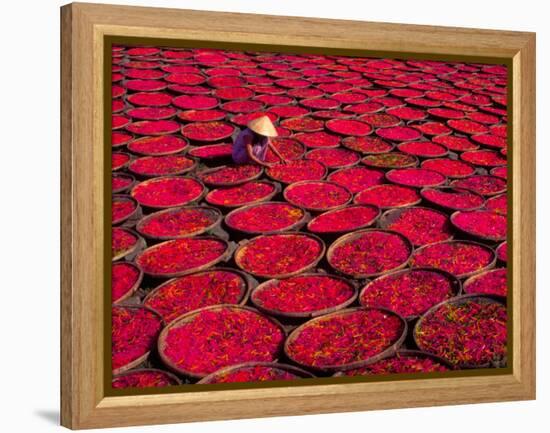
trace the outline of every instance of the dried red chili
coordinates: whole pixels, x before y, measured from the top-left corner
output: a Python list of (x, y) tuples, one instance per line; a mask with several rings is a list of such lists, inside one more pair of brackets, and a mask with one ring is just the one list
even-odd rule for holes
[(372, 225), (376, 220), (379, 215), (379, 209), (375, 206), (356, 205), (326, 212), (316, 217), (308, 223), (308, 230), (315, 233), (334, 233), (352, 231)]
[(435, 136), (445, 135), (449, 134), (453, 131), (444, 124), (439, 122), (428, 122), (416, 125), (411, 125), (416, 129), (423, 133), (424, 135)]
[(317, 161), (309, 160), (295, 160), (284, 164), (280, 164), (266, 168), (267, 175), (274, 180), (289, 184), (292, 183), (309, 180), (311, 181), (324, 179), (327, 170), (324, 164)]
[(340, 185), (333, 183), (321, 181), (305, 181), (299, 183), (293, 184), (286, 188), (284, 192), (284, 196), (287, 201), (295, 205), (311, 210), (327, 210), (344, 205), (352, 198), (350, 191)]
[(496, 248), (496, 252), (498, 259), (504, 262), (507, 262), (507, 243), (506, 241), (502, 243)]
[(416, 267), (430, 267), (446, 271), (458, 277), (466, 276), (480, 271), (492, 265), (493, 264), (495, 255), (491, 249), (485, 246), (465, 241), (449, 241), (428, 245), (417, 250), (413, 254), (411, 258), (411, 266)]
[(362, 231), (346, 235), (340, 238), (331, 246), (327, 257), (330, 265), (338, 271), (357, 278), (362, 277), (376, 275), (396, 269), (404, 265), (407, 261), (411, 252), (411, 247), (402, 236), (395, 233), (375, 229)]
[(428, 373), (449, 371), (449, 367), (434, 359), (434, 357), (418, 352), (418, 354), (410, 354), (406, 352), (397, 352), (395, 355), (362, 367), (343, 371), (346, 376), (369, 375), (399, 374), (406, 373)]
[(303, 220), (305, 216), (305, 212), (298, 207), (282, 202), (269, 202), (254, 205), (236, 210), (226, 216), (225, 221), (228, 226), (234, 229), (249, 233), (265, 233), (279, 231), (288, 229)]
[(177, 378), (172, 375), (160, 370), (144, 369), (143, 370), (131, 371), (124, 373), (113, 378), (112, 383), (112, 387), (116, 389), (139, 388), (164, 387), (172, 385), (177, 385), (181, 383)]
[(325, 274), (307, 274), (278, 280), (272, 280), (265, 283), (252, 293), (252, 302), (259, 307), (276, 314), (307, 315), (347, 304), (354, 299), (356, 292), (353, 286), (345, 280)]
[(339, 148), (330, 148), (326, 149), (317, 149), (307, 152), (306, 159), (316, 160), (321, 162), (330, 168), (338, 168), (355, 165), (360, 161), (360, 156), (356, 153), (350, 150)]
[(474, 298), (446, 303), (425, 315), (417, 325), (415, 332), (415, 338), (421, 349), (434, 353), (453, 365), (462, 366), (482, 366), (488, 364), (500, 365), (505, 363), (507, 348), (507, 316), (506, 307), (498, 303)]
[(482, 207), (485, 201), (483, 197), (475, 193), (465, 189), (455, 188), (443, 188), (439, 189), (435, 188), (428, 188), (421, 191), (421, 194), (424, 199), (431, 203), (444, 208), (454, 210), (474, 210)]
[(507, 187), (507, 182), (503, 179), (495, 176), (487, 175), (477, 175), (475, 176), (471, 176), (467, 178), (454, 180), (450, 185), (454, 187), (458, 187), (472, 191), (485, 196), (489, 196), (499, 194), (505, 192)]
[(416, 141), (414, 142), (405, 142), (398, 145), (398, 150), (404, 153), (421, 157), (439, 157), (447, 155), (447, 150), (444, 146), (434, 143), (427, 141)]
[(436, 159), (431, 159), (423, 161), (421, 165), (421, 168), (432, 170), (440, 173), (447, 177), (454, 178), (461, 178), (469, 176), (475, 173), (475, 168), (469, 164), (462, 161), (445, 158), (440, 158)]
[[(305, 151), (303, 145), (299, 143), (299, 142), (292, 138), (280, 137), (276, 137), (271, 139), (271, 143), (278, 151), (287, 161), (292, 160), (297, 160), (302, 158)], [(270, 163), (277, 163), (281, 162), (279, 157), (273, 152), (271, 148), (268, 148), (264, 161)]]
[(333, 132), (344, 135), (349, 136), (364, 136), (369, 134), (372, 132), (373, 128), (367, 123), (356, 120), (348, 119), (333, 119), (326, 122), (326, 128)]
[(367, 136), (357, 137), (351, 136), (349, 137), (345, 137), (342, 141), (342, 146), (343, 146), (351, 150), (366, 154), (377, 154), (390, 152), (394, 146), (378, 137), (372, 136)]
[(133, 184), (134, 180), (132, 176), (124, 174), (113, 174), (111, 181), (111, 187), (112, 193), (116, 193), (121, 192), (126, 190)]
[(195, 376), (201, 377), (227, 366), (247, 362), (270, 362), (276, 359), (277, 355), (284, 340), (284, 334), (281, 328), (269, 319), (251, 310), (241, 308), (224, 306), (199, 310), (194, 314), (186, 319), (176, 322), (164, 332), (164, 345), (161, 349), (161, 355), (176, 367)]
[[(247, 114), (257, 112), (264, 109), (264, 104), (259, 101), (255, 100), (238, 100), (234, 101), (227, 102), (221, 105), (220, 108), (227, 112), (234, 113)], [(277, 115), (273, 113), (270, 114), (277, 118)]]
[(151, 292), (145, 299), (144, 304), (159, 313), (167, 324), (184, 314), (197, 309), (209, 306), (223, 304), (238, 304), (242, 300), (246, 293), (247, 284), (243, 276), (238, 273), (228, 269), (211, 269), (213, 270), (202, 271), (174, 279), (162, 284)]
[(340, 139), (337, 135), (331, 134), (322, 131), (320, 132), (312, 132), (310, 133), (306, 132), (297, 134), (292, 138), (294, 138), (307, 147), (314, 148), (331, 148), (339, 146)]
[(171, 107), (139, 107), (127, 110), (126, 114), (133, 119), (144, 120), (163, 120), (172, 118), (176, 114), (176, 110)]
[(403, 169), (394, 169), (386, 174), (386, 178), (391, 182), (401, 185), (415, 187), (422, 187), (437, 186), (445, 183), (446, 177), (440, 173), (432, 170), (417, 168), (407, 168)]
[(496, 135), (490, 134), (480, 134), (471, 136), (471, 139), (477, 143), (481, 144), (483, 146), (499, 149), (506, 148), (507, 144), (506, 137), (500, 137)]
[(133, 233), (125, 229), (117, 227), (113, 227), (112, 232), (112, 256), (114, 260), (118, 258), (122, 257), (129, 251), (133, 249), (136, 245), (138, 241), (138, 237)]
[(162, 177), (151, 179), (138, 184), (131, 190), (131, 195), (142, 205), (154, 208), (159, 208), (181, 206), (192, 202), (200, 197), (204, 191), (204, 187), (195, 179), (182, 177)]
[(293, 380), (301, 378), (301, 376), (285, 369), (272, 365), (246, 365), (230, 367), (214, 373), (206, 377), (200, 381), (201, 384), (230, 383), (255, 382), (260, 382), (278, 380)]
[(195, 161), (184, 156), (176, 155), (168, 155), (166, 156), (149, 156), (138, 158), (132, 161), (128, 166), (129, 171), (142, 176), (158, 176), (180, 174), (193, 168)]
[(112, 285), (112, 303), (116, 302), (127, 295), (136, 285), (139, 281), (141, 277), (141, 271), (133, 263), (120, 262), (112, 265), (111, 273)]
[(469, 278), (464, 284), (464, 292), (470, 294), (477, 294), (494, 295), (506, 297), (507, 295), (507, 268), (499, 268), (482, 273)]
[(417, 207), (393, 210), (383, 216), (387, 222), (385, 228), (395, 231), (404, 235), (411, 241), (414, 246), (419, 246), (440, 241), (448, 240), (453, 237), (453, 231), (448, 217), (441, 212), (427, 208)]
[(165, 239), (186, 237), (202, 233), (211, 228), (218, 222), (221, 217), (221, 213), (212, 208), (202, 207), (189, 207), (164, 210), (148, 216), (140, 221), (137, 226), (137, 230), (142, 234), (148, 237), (158, 239)]
[(460, 132), (472, 135), (475, 134), (479, 134), (488, 132), (488, 128), (483, 124), (466, 119), (452, 119), (447, 122), (450, 127), (459, 132)]
[(168, 106), (172, 101), (172, 97), (170, 94), (161, 92), (144, 92), (142, 93), (135, 93), (127, 97), (127, 102), (133, 105), (138, 106), (159, 107), (164, 106)]
[(123, 153), (117, 152), (113, 152), (112, 155), (112, 160), (111, 167), (112, 165), (112, 170), (118, 170), (126, 166), (130, 160), (130, 155)]
[(368, 204), (377, 206), (382, 209), (396, 207), (402, 207), (416, 204), (420, 202), (421, 198), (417, 191), (412, 188), (390, 184), (384, 184), (382, 185), (377, 185), (364, 189), (355, 196), (354, 202), (357, 204)]
[(404, 317), (411, 318), (422, 314), (435, 305), (454, 296), (457, 289), (450, 277), (438, 271), (425, 269), (412, 269), (404, 271), (400, 271), (380, 277), (367, 284), (361, 292), (359, 300), (362, 305), (373, 307), (383, 307), (394, 311)]
[(404, 331), (404, 324), (400, 318), (392, 313), (377, 309), (357, 309), (325, 316), (308, 322), (295, 330), (288, 339), (285, 349), (288, 356), (295, 362), (312, 368), (344, 368), (348, 366), (354, 366), (384, 352), (400, 339)]
[(468, 139), (469, 138), (457, 136), (451, 135), (443, 135), (439, 136), (432, 137), (432, 142), (446, 146), (449, 150), (461, 152), (464, 151), (476, 150), (480, 147)]
[(395, 168), (403, 168), (415, 166), (418, 164), (418, 159), (413, 155), (407, 155), (402, 153), (396, 152), (390, 152), (388, 153), (383, 153), (368, 155), (364, 157), (362, 161), (364, 165), (371, 166), (381, 168), (388, 168), (386, 169)]
[(207, 202), (213, 205), (231, 207), (235, 207), (253, 203), (253, 202), (267, 200), (276, 192), (276, 188), (274, 184), (264, 181), (252, 181), (234, 187), (215, 189), (209, 192), (205, 198)]
[(328, 180), (334, 183), (342, 186), (348, 189), (352, 193), (357, 193), (372, 186), (382, 184), (384, 181), (384, 174), (381, 170), (376, 170), (364, 167), (352, 167), (339, 170), (333, 173), (329, 176)]
[(179, 153), (189, 144), (184, 139), (171, 135), (164, 135), (166, 136), (149, 137), (145, 137), (135, 140), (128, 144), (128, 149), (133, 152), (144, 155), (165, 155)]
[(139, 255), (136, 260), (137, 264), (142, 268), (144, 272), (151, 275), (168, 276), (181, 275), (192, 272), (198, 268), (215, 264), (223, 259), (228, 247), (226, 243), (220, 239), (212, 237), (198, 238), (186, 238), (167, 241), (148, 248)]
[(506, 217), (493, 211), (479, 210), (473, 211), (460, 211), (452, 215), (451, 220), (454, 226), (466, 233), (486, 239), (497, 240), (503, 240), (506, 238), (507, 226), (507, 221)]
[(179, 123), (175, 121), (171, 120), (146, 120), (142, 121), (134, 122), (127, 126), (126, 130), (138, 135), (161, 135), (172, 134), (178, 131), (180, 127)]
[(210, 122), (196, 122), (187, 124), (181, 128), (181, 134), (186, 138), (197, 141), (216, 141), (228, 138), (232, 135), (235, 129), (233, 125), (220, 121), (212, 121)]
[(392, 141), (399, 141), (397, 142), (415, 140), (419, 139), (423, 135), (419, 131), (413, 128), (408, 127), (404, 126), (394, 126), (396, 127), (381, 128), (376, 130), (376, 134), (382, 138)]
[(495, 151), (489, 150), (477, 150), (475, 151), (471, 151), (465, 152), (461, 154), (460, 158), (465, 161), (475, 165), (485, 167), (489, 167), (502, 166), (507, 164), (507, 160), (499, 153)]
[(230, 185), (237, 185), (254, 179), (260, 176), (262, 172), (262, 167), (254, 164), (241, 164), (237, 165), (230, 165), (218, 168), (212, 171), (208, 170), (203, 173), (197, 173), (203, 182), (209, 185), (219, 186)]
[(117, 224), (122, 222), (129, 218), (136, 211), (137, 207), (136, 202), (129, 197), (125, 196), (115, 196), (112, 200), (112, 205), (111, 218), (112, 224)]
[(232, 154), (233, 145), (230, 143), (222, 143), (220, 144), (207, 145), (193, 148), (189, 150), (188, 154), (191, 156), (202, 159), (230, 158)]
[(261, 236), (254, 238), (237, 250), (235, 260), (238, 266), (245, 271), (254, 275), (273, 278), (302, 271), (312, 267), (319, 261), (324, 251), (324, 247), (319, 239), (300, 233), (292, 233), (290, 234), (277, 234)]
[(190, 109), (178, 113), (178, 118), (184, 121), (189, 122), (198, 122), (219, 121), (224, 119), (226, 114), (224, 111), (215, 109), (203, 110)]
[(112, 313), (111, 337), (112, 341), (112, 367), (113, 371), (123, 368), (145, 356), (153, 347), (156, 341), (158, 335), (162, 327), (162, 322), (159, 316), (153, 312), (147, 309), (139, 307), (134, 307), (112, 306)]

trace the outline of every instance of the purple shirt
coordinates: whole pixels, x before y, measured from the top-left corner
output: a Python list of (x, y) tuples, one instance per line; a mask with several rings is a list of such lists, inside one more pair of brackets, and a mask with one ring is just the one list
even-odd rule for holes
[(253, 143), (256, 134), (248, 128), (246, 128), (239, 133), (234, 142), (232, 149), (232, 158), (235, 163), (240, 164), (253, 162), (250, 158), (247, 152), (247, 145), (252, 143), (252, 154), (260, 160), (264, 162), (268, 147), (268, 137), (262, 137), (260, 141)]

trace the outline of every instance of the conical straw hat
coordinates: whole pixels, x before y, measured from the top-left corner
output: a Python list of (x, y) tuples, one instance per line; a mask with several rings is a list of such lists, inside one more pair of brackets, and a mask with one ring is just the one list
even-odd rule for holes
[(274, 137), (278, 135), (276, 130), (274, 126), (269, 117), (264, 115), (264, 116), (254, 119), (249, 122), (247, 126), (248, 128), (258, 134), (269, 137)]

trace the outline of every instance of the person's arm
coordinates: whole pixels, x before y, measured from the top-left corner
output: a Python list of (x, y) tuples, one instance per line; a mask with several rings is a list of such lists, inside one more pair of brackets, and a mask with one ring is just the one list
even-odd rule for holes
[(246, 144), (246, 150), (247, 154), (251, 160), (260, 165), (267, 167), (271, 166), (272, 164), (267, 163), (263, 161), (256, 157), (253, 153), (253, 149), (252, 142), (251, 144), (250, 142)]
[(271, 140), (268, 139), (268, 145), (269, 147), (281, 161), (281, 163), (285, 163), (288, 162), (282, 155), (278, 150), (272, 143)]

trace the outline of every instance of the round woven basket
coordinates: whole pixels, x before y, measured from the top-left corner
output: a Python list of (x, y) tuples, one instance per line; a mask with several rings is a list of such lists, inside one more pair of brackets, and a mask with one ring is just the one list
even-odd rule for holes
[(295, 206), (286, 202), (264, 201), (265, 202), (256, 203), (240, 207), (229, 212), (224, 218), (225, 225), (231, 229), (243, 233), (253, 235), (263, 234), (263, 235), (280, 233), (286, 231), (298, 230), (312, 218), (309, 213), (298, 207), (302, 212), (302, 217), (297, 221), (287, 226), (280, 229), (265, 231), (246, 230), (242, 228), (237, 228), (229, 222), (233, 216), (241, 212), (260, 206), (268, 204), (285, 204), (291, 206)]
[(416, 249), (409, 259), (409, 263), (411, 267), (415, 267), (412, 264), (412, 260), (415, 255), (421, 252), (425, 249), (433, 246), (439, 244), (447, 243), (450, 244), (455, 243), (459, 243), (473, 245), (489, 250), (492, 254), (493, 258), (489, 264), (481, 269), (475, 271), (469, 272), (463, 274), (455, 275), (458, 279), (463, 279), (487, 270), (491, 269), (495, 266), (496, 262), (496, 254), (493, 249), (481, 243), (472, 241), (460, 240), (452, 240), (450, 241), (443, 241), (430, 244), (422, 246)]
[[(352, 162), (339, 165), (331, 165), (328, 169), (334, 170), (350, 168), (358, 165), (361, 161), (361, 157), (359, 156), (356, 160)], [(312, 149), (306, 152), (305, 155), (305, 159), (316, 160), (315, 158), (311, 158), (311, 154), (316, 152), (320, 150), (324, 150), (324, 148), (315, 148), (317, 149)], [(339, 148), (337, 149), (344, 150), (348, 150), (355, 153), (359, 155), (357, 152), (349, 149), (345, 149)], [(327, 148), (330, 149), (335, 149), (333, 148)]]
[[(396, 351), (396, 352), (378, 360), (377, 362), (396, 356), (413, 356), (426, 359), (429, 359), (440, 364), (450, 370), (454, 370), (455, 368), (445, 360), (431, 353), (419, 350), (401, 349)], [(336, 377), (347, 377), (345, 371), (339, 371), (332, 376)], [(411, 374), (419, 374), (415, 372), (416, 373), (408, 373)]]
[[(454, 228), (464, 235), (475, 239), (479, 239), (484, 241), (495, 242), (505, 241), (508, 235), (500, 236), (486, 236), (472, 233), (462, 228), (457, 224), (456, 224), (455, 220), (457, 216), (461, 211), (456, 211), (451, 215), (450, 220)], [(507, 217), (500, 214), (497, 214), (505, 218)], [(497, 212), (492, 212), (495, 213)]]
[(279, 279), (293, 276), (314, 269), (325, 254), (326, 248), (324, 241), (316, 235), (300, 232), (285, 232), (280, 234), (296, 235), (299, 234), (313, 239), (319, 243), (321, 247), (321, 250), (317, 258), (307, 265), (297, 270), (283, 274), (263, 274), (244, 269), (242, 263), (242, 255), (244, 254), (244, 250), (249, 243), (257, 239), (267, 236), (272, 236), (270, 235), (263, 235), (257, 236), (251, 239), (245, 239), (239, 243), (234, 255), (234, 260), (237, 266), (244, 271), (249, 273), (257, 277), (270, 279), (277, 278)]
[(201, 180), (195, 177), (191, 176), (182, 177), (180, 176), (163, 176), (159, 177), (151, 178), (142, 182), (135, 184), (130, 193), (133, 199), (133, 194), (136, 189), (141, 186), (158, 181), (160, 179), (178, 178), (181, 179), (191, 179), (195, 181), (202, 187), (202, 191), (198, 196), (187, 202), (182, 204), (166, 206), (167, 205), (140, 205), (146, 208), (157, 209), (164, 209), (177, 207), (188, 206), (199, 202), (208, 192), (207, 188), (206, 188)]
[[(429, 353), (431, 352), (425, 350), (418, 340), (418, 333), (425, 319), (435, 311), (444, 305), (449, 304), (462, 304), (467, 302), (470, 300), (478, 300), (485, 303), (495, 303), (505, 305), (498, 297), (480, 295), (478, 294), (469, 294), (465, 295), (462, 295), (440, 303), (431, 308), (419, 318), (413, 329), (413, 338), (415, 343), (420, 349)], [(491, 362), (479, 365), (475, 365), (466, 363), (458, 365), (459, 368), (464, 369), (488, 368), (494, 366)]]
[[(202, 270), (188, 274), (183, 277), (188, 277), (194, 276), (210, 272), (221, 271), (225, 271), (233, 273), (241, 277), (243, 281), (242, 295), (236, 305), (243, 306), (248, 302), (250, 294), (258, 285), (258, 281), (243, 271), (234, 268), (224, 267), (216, 267)], [(164, 282), (149, 292), (143, 300), (143, 305), (147, 306), (148, 301), (153, 298), (161, 289), (177, 280), (181, 277), (177, 277)], [(153, 309), (152, 307), (148, 307)]]
[(260, 366), (265, 367), (269, 367), (291, 373), (301, 378), (311, 378), (315, 377), (313, 374), (295, 366), (285, 364), (264, 362), (252, 362), (248, 363), (243, 363), (223, 368), (201, 379), (197, 384), (208, 384), (215, 383), (217, 378), (224, 375), (244, 370), (248, 368)]
[[(405, 208), (418, 205), (422, 202), (422, 197), (419, 197), (416, 201), (396, 206), (379, 206), (380, 210), (385, 210)], [(366, 191), (370, 192), (370, 191), (380, 187), (396, 186), (391, 184), (380, 184), (378, 185), (374, 185), (359, 192), (355, 194), (354, 201), (355, 204), (363, 204), (357, 199), (361, 197), (359, 196)]]
[(116, 173), (116, 176), (125, 178), (131, 181), (130, 182), (127, 186), (126, 186), (116, 189), (112, 189), (111, 192), (113, 194), (120, 194), (124, 193), (128, 191), (133, 187), (135, 183), (135, 179), (132, 175), (124, 173)]
[(317, 276), (328, 277), (342, 281), (349, 285), (353, 290), (353, 295), (341, 304), (332, 307), (319, 310), (303, 312), (285, 312), (264, 307), (256, 298), (260, 292), (267, 289), (272, 285), (283, 279), (271, 279), (260, 284), (250, 293), (250, 300), (258, 310), (265, 312), (266, 314), (273, 315), (284, 318), (297, 318), (304, 319), (316, 317), (332, 313), (343, 309), (349, 306), (357, 299), (358, 291), (358, 283), (353, 280), (349, 280), (343, 277), (339, 276), (322, 273), (305, 273), (297, 275), (301, 277)]
[(141, 211), (139, 203), (132, 197), (128, 195), (113, 195), (112, 198), (113, 200), (117, 199), (129, 201), (133, 202), (135, 206), (134, 210), (129, 214), (128, 215), (118, 219), (114, 220), (111, 221), (112, 225), (119, 225), (127, 221), (136, 217)]
[[(405, 274), (412, 271), (427, 271), (431, 272), (436, 273), (443, 276), (450, 282), (452, 290), (453, 295), (452, 296), (453, 298), (462, 294), (462, 285), (459, 279), (453, 275), (445, 271), (440, 270), (432, 268), (420, 268), (403, 269), (393, 272), (386, 274), (368, 282), (361, 290), (358, 297), (360, 304), (366, 307), (379, 307), (376, 305), (366, 305), (362, 304), (361, 300), (363, 295), (368, 288), (374, 283), (383, 279), (393, 277), (400, 275)], [(415, 320), (422, 315), (414, 315), (403, 317), (409, 322)], [(387, 308), (388, 307), (379, 306), (383, 308)]]
[(399, 152), (386, 152), (382, 153), (379, 153), (366, 155), (361, 161), (366, 166), (374, 169), (389, 170), (394, 169), (413, 168), (418, 167), (419, 163), (419, 158), (414, 155), (406, 155), (413, 159), (409, 164), (403, 165), (391, 165), (381, 166), (370, 164), (368, 161), (369, 157), (384, 155), (391, 153), (397, 153), (402, 154)]
[[(422, 188), (420, 192), (422, 199), (429, 203), (433, 207), (446, 212), (452, 211), (453, 212), (459, 210), (475, 210), (483, 208), (485, 200), (482, 196), (472, 191), (462, 188), (450, 186), (440, 186), (442, 187), (432, 188), (433, 187)], [(457, 191), (461, 192), (461, 191), (469, 193), (479, 197), (483, 199), (483, 203), (479, 206), (472, 208), (465, 208), (461, 209), (451, 208), (434, 202), (426, 197), (426, 191), (431, 189), (446, 191)]]
[[(373, 308), (357, 307), (342, 310), (315, 318), (308, 321), (292, 331), (285, 341), (284, 348), (286, 356), (301, 367), (320, 372), (333, 372), (361, 367), (370, 364), (395, 353), (402, 345), (407, 335), (408, 327), (406, 320), (393, 311), (382, 308)], [(322, 366), (322, 367), (307, 365), (295, 360), (290, 352), (289, 345), (297, 338), (304, 328), (312, 325), (312, 324), (338, 316), (344, 315), (361, 310), (380, 310), (385, 312), (400, 319), (403, 327), (403, 331), (401, 335), (395, 342), (379, 353), (366, 359), (349, 363), (347, 364)]]
[(146, 179), (155, 177), (170, 176), (177, 176), (193, 171), (197, 167), (198, 163), (194, 158), (187, 157), (185, 158), (189, 159), (193, 161), (192, 165), (170, 173), (169, 174), (157, 173), (141, 173), (133, 169), (133, 164), (137, 161), (142, 158), (155, 158), (155, 156), (151, 157), (144, 157), (138, 158), (134, 160), (128, 165), (128, 169), (133, 175), (142, 179)]
[[(152, 350), (150, 350), (145, 353), (139, 357), (125, 365), (111, 371), (114, 377), (115, 376), (132, 369), (140, 365), (145, 362), (148, 358)], [(144, 306), (138, 305), (130, 305), (118, 304), (117, 306), (128, 308), (138, 308), (147, 310), (159, 317), (163, 326), (164, 326), (164, 322), (159, 314), (154, 310)]]
[[(208, 374), (192, 372), (176, 365), (173, 361), (167, 358), (164, 353), (166, 346), (166, 339), (169, 331), (174, 328), (193, 319), (196, 315), (204, 311), (212, 311), (221, 310), (227, 308), (238, 310), (245, 310), (259, 314), (266, 318), (280, 329), (285, 336), (286, 334), (285, 329), (278, 321), (271, 317), (265, 315), (250, 307), (225, 304), (218, 305), (207, 307), (192, 311), (181, 316), (172, 322), (162, 330), (158, 338), (157, 345), (157, 349), (162, 362), (172, 371), (177, 374), (186, 376), (191, 378), (198, 379), (208, 376)], [(278, 361), (274, 358), (274, 362)]]
[[(183, 276), (192, 273), (207, 269), (219, 263), (228, 261), (232, 254), (234, 247), (234, 243), (215, 236), (202, 236), (195, 239), (212, 239), (223, 243), (227, 246), (225, 252), (218, 257), (208, 262), (198, 266), (177, 272), (168, 273), (148, 272), (144, 272), (148, 275), (159, 278), (173, 278)], [(174, 240), (168, 240), (155, 245), (146, 249), (138, 255), (136, 261), (139, 261), (140, 256), (146, 251), (149, 252), (159, 248)]]
[[(385, 229), (389, 229), (390, 226), (400, 218), (403, 213), (411, 211), (416, 209), (420, 210), (424, 210), (437, 213), (443, 217), (448, 221), (448, 225), (450, 228), (450, 224), (448, 215), (441, 211), (425, 207), (419, 206), (411, 206), (404, 208), (397, 208), (388, 210), (383, 213), (378, 221), (380, 228)], [(450, 233), (447, 239), (442, 239), (446, 241), (452, 240), (454, 236), (453, 233)], [(413, 244), (415, 246), (419, 246), (414, 244)]]
[(135, 231), (125, 227), (119, 227), (122, 229), (130, 233), (136, 237), (136, 241), (135, 245), (131, 248), (115, 256), (112, 256), (112, 261), (114, 262), (120, 260), (124, 258), (129, 259), (133, 258), (136, 253), (142, 249), (146, 247), (146, 243), (144, 239)]
[[(139, 220), (136, 226), (136, 230), (142, 235), (149, 239), (166, 240), (183, 238), (195, 236), (210, 232), (220, 226), (223, 217), (221, 212), (217, 209), (213, 207), (200, 205), (202, 206), (185, 206), (165, 209), (148, 215)], [(144, 225), (149, 221), (154, 218), (162, 215), (166, 215), (180, 211), (183, 209), (198, 209), (207, 213), (211, 216), (213, 222), (209, 225), (197, 231), (180, 235), (167, 235), (167, 236), (147, 234), (143, 232)]]
[[(340, 208), (331, 210), (318, 215), (314, 218), (309, 221), (307, 225), (307, 228), (310, 232), (315, 233), (320, 236), (335, 236), (339, 236), (349, 232), (364, 229), (371, 226), (375, 224), (379, 218), (381, 214), (380, 209), (373, 205), (354, 204)], [(352, 228), (348, 228), (340, 230), (333, 230), (321, 232), (322, 231), (313, 231), (312, 226), (316, 220), (325, 215), (336, 213), (345, 209), (352, 208), (359, 208), (370, 207), (378, 209), (376, 216), (366, 223)]]
[[(344, 274), (352, 278), (360, 279), (376, 277), (383, 275), (405, 268), (409, 262), (413, 252), (413, 245), (405, 236), (397, 232), (391, 230), (371, 229), (365, 229), (346, 234), (337, 239), (327, 250), (327, 260), (329, 264), (336, 272)], [(365, 274), (360, 273), (346, 274), (335, 267), (332, 263), (332, 259), (335, 249), (342, 244), (355, 239), (368, 232), (376, 232), (382, 232), (395, 235), (400, 237), (408, 247), (409, 251), (408, 259), (398, 266), (394, 268), (381, 272)]]
[[(285, 200), (289, 203), (293, 204), (306, 210), (319, 213), (342, 208), (348, 205), (353, 199), (353, 195), (347, 188), (343, 186), (329, 181), (319, 180), (313, 181), (303, 181), (292, 183), (285, 188), (283, 192), (283, 196)], [(291, 201), (288, 197), (289, 192), (298, 187), (305, 184), (309, 184), (312, 183), (318, 183), (336, 186), (344, 190), (349, 194), (349, 198), (344, 202), (338, 205), (319, 208), (303, 205), (298, 204)]]
[(127, 371), (112, 376), (113, 381), (116, 379), (121, 378), (128, 375), (136, 373), (149, 373), (147, 372), (156, 373), (161, 373), (165, 375), (175, 382), (175, 385), (181, 385), (182, 381), (178, 377), (172, 373), (167, 371), (153, 368), (138, 368), (140, 369), (135, 369)]
[(120, 263), (124, 263), (138, 270), (138, 277), (135, 282), (122, 296), (117, 299), (112, 299), (112, 305), (118, 305), (132, 296), (133, 296), (139, 287), (143, 279), (143, 272), (139, 266), (131, 262), (118, 262)]
[(257, 179), (261, 177), (263, 173), (263, 167), (256, 173), (246, 178), (240, 179), (236, 181), (232, 182), (214, 182), (203, 179), (202, 174), (208, 174), (222, 169), (225, 167), (220, 167), (218, 168), (211, 169), (201, 172), (197, 173), (197, 177), (201, 178), (202, 182), (209, 186), (220, 187), (227, 187), (240, 185), (247, 182)]
[(210, 198), (212, 194), (215, 190), (210, 191), (205, 197), (205, 201), (211, 205), (219, 208), (226, 209), (232, 209), (237, 208), (248, 205), (252, 205), (270, 201), (277, 195), (281, 192), (282, 188), (280, 183), (266, 180), (261, 180), (257, 182), (273, 185), (274, 187), (273, 191), (267, 195), (263, 197), (246, 203), (228, 204), (220, 204), (211, 202)]
[(467, 291), (469, 286), (474, 283), (479, 279), (492, 273), (502, 270), (507, 268), (493, 268), (495, 269), (490, 269), (479, 273), (472, 276), (465, 280), (463, 284), (463, 290), (464, 294), (476, 294), (480, 296), (489, 296), (497, 298), (503, 298), (503, 302), (506, 298), (506, 296), (501, 296), (495, 293), (490, 294), (473, 292), (471, 293)]

